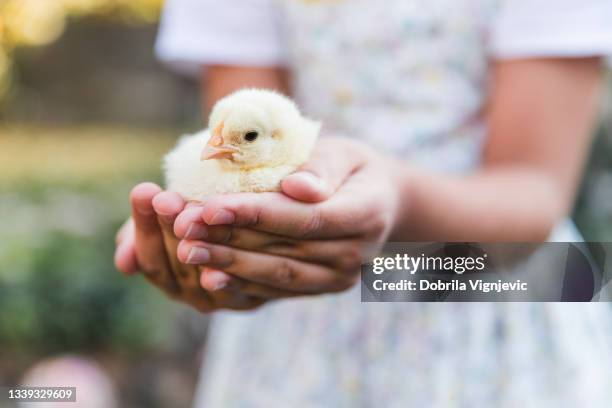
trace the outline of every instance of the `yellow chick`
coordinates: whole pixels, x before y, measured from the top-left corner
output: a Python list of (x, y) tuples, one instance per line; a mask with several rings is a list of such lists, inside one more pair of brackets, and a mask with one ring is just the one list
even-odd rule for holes
[(243, 89), (229, 95), (217, 102), (212, 111), (209, 120), (209, 128), (192, 135), (184, 136), (164, 158), (164, 166), (167, 190), (177, 192), (187, 201), (202, 201), (208, 196), (227, 193), (279, 191), (282, 179), (293, 172), (308, 159), (320, 131), (321, 124), (303, 116), (292, 101), (276, 92), (258, 89)]

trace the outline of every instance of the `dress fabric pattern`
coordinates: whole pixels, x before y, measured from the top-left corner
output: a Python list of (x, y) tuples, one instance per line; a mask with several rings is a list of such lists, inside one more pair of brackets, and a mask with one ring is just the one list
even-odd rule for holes
[(326, 132), (358, 138), (385, 152), (425, 166), (448, 171), (463, 171), (471, 169), (478, 164), (483, 131), (481, 116), (488, 86), (487, 24), (492, 21), (497, 2), (489, 0), (444, 0), (410, 1), (394, 0), (379, 2), (369, 0), (304, 2), (279, 0), (285, 6), (281, 9), (288, 63), (294, 78), (294, 90), (301, 105), (310, 115), (323, 120)]
[[(214, 315), (197, 405), (205, 408), (228, 407), (541, 407), (609, 406), (612, 399), (609, 375), (612, 371), (610, 312), (607, 304), (429, 304), (405, 303), (361, 304), (359, 287), (346, 293), (275, 302), (250, 313), (225, 312)], [(486, 126), (482, 116), (488, 90), (491, 29), (501, 5), (497, 0), (318, 0), (279, 0), (275, 5), (281, 15), (283, 39), (299, 105), (310, 115), (325, 122), (325, 133), (358, 138), (393, 156), (442, 172), (468, 172), (478, 167)]]

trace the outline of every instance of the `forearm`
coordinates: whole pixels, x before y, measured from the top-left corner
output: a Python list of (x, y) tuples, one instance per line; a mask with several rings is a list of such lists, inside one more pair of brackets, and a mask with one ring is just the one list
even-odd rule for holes
[(422, 171), (415, 171), (402, 164), (403, 169), (399, 172), (398, 182), (401, 193), (401, 207), (398, 214), (396, 226), (390, 239), (397, 241), (459, 241), (482, 242), (529, 242), (545, 240), (556, 223), (566, 215), (570, 206), (560, 192), (552, 178), (533, 169), (514, 167), (486, 169), (472, 175), (460, 176), (439, 175)]
[(496, 63), (494, 70), (495, 83), (487, 116), (488, 132), (481, 169), (470, 176), (443, 176), (410, 169), (403, 163), (392, 174), (400, 174), (397, 184), (400, 189), (403, 203), (392, 239), (400, 240), (471, 241), (541, 241), (546, 239), (556, 223), (569, 213), (581, 175), (596, 120), (601, 79), (600, 60), (596, 58), (562, 59), (520, 60)]
[(288, 83), (288, 75), (286, 70), (277, 67), (233, 66), (227, 66), (217, 65), (206, 67), (202, 72), (201, 82), (202, 86), (202, 103), (205, 115), (209, 112), (217, 100), (241, 88), (250, 87), (272, 89), (287, 94), (289, 90)]

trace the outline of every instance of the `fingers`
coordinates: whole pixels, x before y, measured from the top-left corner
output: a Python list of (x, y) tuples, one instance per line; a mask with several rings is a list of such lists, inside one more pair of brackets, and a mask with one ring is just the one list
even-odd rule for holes
[(208, 229), (204, 223), (202, 216), (203, 216), (203, 206), (191, 206), (184, 209), (177, 217), (175, 221), (174, 228), (175, 235), (179, 238), (206, 239)]
[(251, 298), (268, 300), (275, 299), (300, 296), (305, 294), (279, 289), (269, 286), (247, 281), (243, 279), (235, 277), (222, 271), (207, 267), (203, 267), (200, 282), (203, 288), (211, 292), (222, 291), (230, 293), (234, 296), (241, 294), (246, 295)]
[(178, 214), (185, 208), (185, 203), (178, 193), (165, 191), (156, 194), (152, 201), (152, 205), (157, 215), (158, 221), (162, 234), (166, 255), (175, 279), (176, 279), (180, 288), (185, 288), (197, 286), (199, 272), (196, 267), (182, 265), (176, 258), (176, 249), (178, 244), (178, 240), (175, 236), (173, 230), (173, 224)]
[[(206, 228), (204, 235), (198, 236), (192, 228), (186, 238), (191, 239), (205, 239), (209, 243), (217, 243), (233, 247), (299, 259), (309, 262), (325, 263), (340, 271), (348, 273), (358, 271), (362, 260), (362, 254), (368, 253), (362, 249), (368, 244), (356, 240), (322, 241), (302, 241), (248, 229), (223, 226), (215, 226)], [(279, 289), (267, 285), (251, 282), (211, 268), (205, 268), (205, 272), (201, 276), (201, 286), (209, 292), (222, 291), (238, 292), (259, 298), (272, 299), (292, 297), (303, 295), (303, 291), (298, 292)], [(187, 224), (198, 221), (201, 209), (186, 209), (177, 219), (175, 223), (175, 230), (185, 233)], [(202, 253), (200, 246), (193, 248), (188, 240), (183, 250), (187, 255), (185, 261), (210, 263), (210, 255), (206, 250)]]
[[(193, 206), (190, 208), (186, 208), (177, 218), (174, 225), (176, 235), (181, 238), (206, 239), (211, 231), (210, 242), (224, 242), (248, 248), (264, 247), (267, 243), (272, 242), (272, 236), (277, 242), (280, 237), (256, 231), (251, 231), (251, 236), (238, 234), (232, 237), (232, 228), (227, 226), (207, 227), (202, 222), (202, 207)], [(247, 295), (260, 299), (273, 299), (299, 296), (299, 293), (281, 290), (276, 288), (247, 281), (215, 269), (204, 267), (200, 279), (201, 286), (206, 290), (212, 293), (231, 293), (230, 297), (240, 294)], [(198, 253), (192, 253), (191, 247), (186, 256), (195, 262)], [(207, 255), (203, 254), (199, 261), (208, 262)]]
[(313, 293), (330, 292), (343, 290), (353, 285), (357, 274), (345, 275), (323, 266), (272, 255), (246, 251), (224, 246), (205, 243), (198, 241), (192, 241), (182, 240), (176, 252), (181, 262), (192, 263), (201, 263), (205, 258), (208, 267), (221, 270), (249, 281), (289, 291), (307, 293)]
[(224, 226), (213, 226), (208, 228), (203, 236), (192, 233), (182, 238), (190, 240), (203, 240), (209, 243), (223, 245), (245, 250), (272, 254), (309, 262), (319, 263), (328, 265), (335, 269), (343, 270), (351, 270), (358, 269), (363, 261), (366, 254), (373, 253), (378, 243), (358, 239), (316, 240), (300, 240), (243, 228)]
[[(198, 264), (205, 263), (205, 259), (189, 264), (182, 264), (177, 257), (177, 247), (179, 242), (174, 233), (173, 226), (177, 217), (186, 206), (184, 201), (176, 192), (161, 192), (155, 196), (152, 203), (155, 210), (158, 215), (160, 225), (163, 235), (169, 262), (181, 292), (180, 297), (183, 301), (197, 306), (203, 304), (205, 308), (211, 303), (218, 308), (227, 308), (235, 310), (246, 310), (257, 306), (262, 303), (262, 299), (253, 299), (248, 293), (222, 289), (232, 283), (237, 287), (240, 283), (237, 278), (232, 279), (228, 274), (224, 284), (217, 278), (217, 282), (211, 283), (217, 288), (209, 292), (204, 290), (209, 288), (200, 284), (201, 274)], [(217, 275), (224, 273), (219, 271)]]
[(133, 223), (133, 219), (130, 217), (124, 222), (118, 231), (115, 238), (115, 244), (118, 245), (123, 241), (127, 234), (131, 231), (133, 231), (134, 226)]
[(134, 221), (135, 247), (135, 253), (138, 264), (143, 271), (146, 278), (165, 292), (171, 296), (178, 293), (178, 285), (170, 270), (161, 229), (158, 222), (158, 218), (152, 204), (153, 198), (161, 191), (160, 187), (152, 183), (145, 183), (135, 186), (130, 195), (130, 200), (132, 207), (132, 217)]
[(134, 248), (133, 243), (126, 243), (117, 247), (115, 252), (114, 261), (115, 265), (118, 270), (126, 275), (132, 275), (136, 273), (139, 269)]
[(365, 150), (355, 142), (329, 138), (317, 143), (309, 161), (301, 167), (299, 171), (286, 177), (281, 184), (283, 192), (294, 199), (305, 202), (319, 202), (328, 199), (342, 184), (349, 176), (365, 163)]
[(231, 194), (210, 198), (202, 207), (202, 218), (207, 226), (227, 225), (253, 229), (278, 235), (301, 239), (316, 239), (347, 238), (367, 235), (372, 227), (383, 221), (384, 213), (379, 213), (377, 209), (385, 205), (375, 191), (365, 191), (370, 187), (366, 184), (353, 183), (352, 189), (343, 187), (330, 199), (321, 203), (309, 204), (296, 201), (282, 194), (274, 193), (249, 193)]
[(127, 223), (117, 235), (118, 246), (115, 257), (115, 261), (119, 269), (126, 272), (132, 271), (139, 265), (147, 279), (171, 297), (186, 303), (202, 312), (208, 312), (223, 308), (238, 310), (248, 310), (259, 306), (267, 300), (252, 296), (246, 293), (227, 293), (209, 294), (200, 285), (200, 272), (195, 265), (183, 265), (176, 259), (176, 250), (178, 243), (173, 231), (173, 223), (176, 217), (185, 207), (183, 200), (175, 193), (161, 192), (161, 188), (151, 183), (144, 183), (135, 187), (130, 194), (133, 224)]
[(306, 203), (295, 200), (283, 194), (275, 193), (251, 193), (229, 194), (210, 198), (202, 207), (202, 219), (207, 226), (222, 225), (249, 228), (278, 235), (301, 239), (317, 239), (344, 238), (379, 235), (377, 229), (388, 222), (395, 210), (386, 207), (396, 201), (389, 195), (397, 193), (389, 174), (378, 167), (365, 165), (355, 170), (350, 176), (329, 199), (319, 203)]
[(204, 204), (202, 211), (202, 219), (206, 225), (231, 225), (239, 227), (250, 228), (262, 231), (295, 238), (338, 237), (344, 236), (348, 231), (353, 232), (355, 225), (350, 228), (340, 225), (333, 219), (323, 221), (323, 208), (321, 204), (307, 204), (296, 201), (282, 194), (276, 193), (241, 193), (213, 197)]
[[(343, 148), (356, 151), (358, 153), (346, 152), (333, 160), (322, 153), (314, 156), (312, 161), (304, 168), (319, 172), (331, 189), (323, 195), (310, 195), (312, 191), (305, 193), (310, 199), (293, 191), (293, 195), (309, 201), (315, 201), (322, 198), (331, 191), (337, 190), (329, 199), (316, 203), (299, 202), (285, 194), (273, 193), (249, 193), (229, 194), (212, 197), (202, 204), (201, 211), (203, 223), (196, 221), (199, 207), (185, 216), (190, 222), (180, 222), (176, 229), (177, 236), (186, 236), (186, 230), (190, 228), (204, 234), (207, 226), (229, 225), (254, 229), (279, 235), (302, 239), (321, 238), (344, 238), (360, 236), (368, 233), (371, 227), (386, 221), (387, 214), (380, 215), (377, 211), (383, 196), (388, 196), (389, 190), (397, 189), (392, 184), (390, 174), (377, 168), (385, 166), (371, 166), (366, 164), (374, 154), (366, 152), (360, 152), (361, 148), (345, 147), (353, 144), (338, 142), (336, 148), (334, 144), (327, 144), (329, 152)], [(288, 188), (306, 189), (305, 184), (312, 183), (313, 176), (303, 172), (294, 175), (292, 180), (285, 180)]]
[(127, 275), (132, 275), (138, 271), (138, 266), (135, 249), (134, 224), (132, 219), (130, 217), (124, 224), (118, 232), (116, 240), (117, 246), (115, 251), (114, 260), (117, 269)]
[(134, 220), (135, 228), (138, 233), (147, 232), (154, 232), (158, 230), (157, 217), (152, 206), (152, 199), (161, 191), (160, 187), (153, 183), (141, 183), (133, 188), (130, 194), (130, 200), (132, 207), (132, 219)]
[(239, 193), (213, 197), (204, 204), (202, 211), (202, 218), (207, 225), (231, 225), (256, 229), (288, 236), (303, 236), (312, 229), (308, 225), (315, 219), (313, 206), (297, 202), (282, 194), (276, 193)]
[(174, 192), (164, 191), (165, 192), (160, 192), (153, 197), (152, 204), (153, 208), (159, 217), (163, 219), (164, 223), (172, 225), (177, 216), (185, 207), (185, 202), (179, 194)]
[(234, 286), (237, 285), (238, 278), (232, 276), (222, 271), (206, 267), (201, 268), (200, 282), (201, 286), (206, 290), (213, 292), (225, 289), (230, 286)]
[(374, 243), (358, 239), (318, 240), (302, 240), (250, 229), (230, 226), (204, 226), (202, 219), (203, 207), (192, 207), (184, 210), (177, 218), (174, 225), (174, 229), (178, 238), (193, 240), (203, 240), (210, 243), (220, 244), (250, 251), (264, 252), (310, 262), (323, 263), (342, 270), (358, 268), (363, 260), (361, 254), (373, 252), (365, 250)]
[(217, 304), (221, 300), (228, 304), (228, 299), (218, 299), (223, 296), (212, 296), (203, 290), (199, 283), (200, 277), (200, 272), (197, 265), (181, 264), (177, 258), (177, 249), (179, 241), (176, 237), (173, 230), (173, 225), (177, 216), (184, 209), (186, 204), (180, 195), (174, 192), (163, 191), (159, 193), (153, 198), (152, 203), (154, 209), (158, 217), (158, 222), (162, 232), (165, 249), (170, 269), (177, 283), (180, 294), (179, 298), (185, 302), (196, 307), (201, 311), (208, 311), (211, 304)]
[(306, 168), (302, 168), (297, 172), (292, 174), (284, 178), (281, 184), (282, 191), (287, 195), (299, 201), (315, 203), (323, 201), (329, 198), (335, 190), (332, 184), (327, 180), (318, 175), (313, 171)]

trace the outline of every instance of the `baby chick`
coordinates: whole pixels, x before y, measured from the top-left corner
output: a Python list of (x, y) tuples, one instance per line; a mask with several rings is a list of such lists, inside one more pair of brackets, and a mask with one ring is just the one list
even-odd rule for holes
[(178, 193), (187, 201), (202, 201), (208, 196), (225, 193), (279, 191), (282, 179), (293, 172), (307, 160), (318, 136), (321, 124), (302, 116), (292, 101), (276, 92), (258, 89), (242, 89), (216, 102), (209, 119), (209, 128), (192, 135), (181, 138), (174, 149), (165, 156), (164, 161), (167, 189)]

